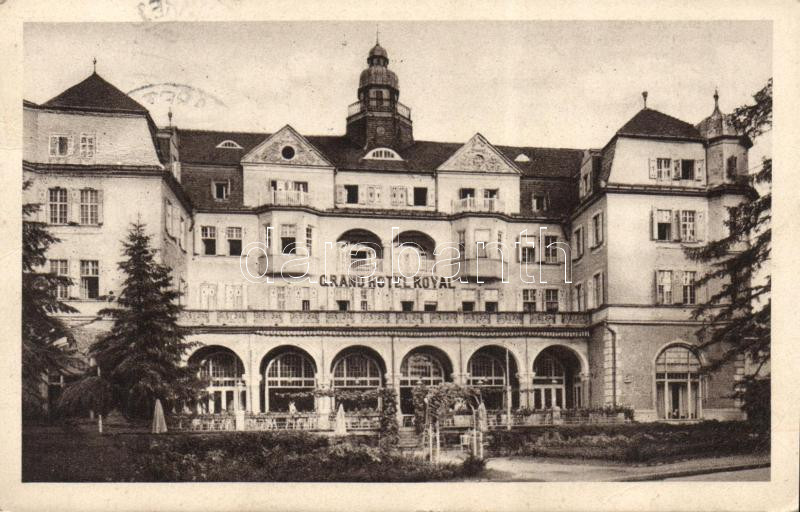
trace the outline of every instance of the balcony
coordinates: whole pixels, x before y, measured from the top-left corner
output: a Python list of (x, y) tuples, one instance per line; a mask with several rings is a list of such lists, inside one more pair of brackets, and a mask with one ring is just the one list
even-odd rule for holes
[(481, 198), (468, 197), (461, 199), (452, 201), (452, 209), (453, 213), (472, 212), (502, 212), (505, 210), (503, 202), (497, 198)]
[(354, 116), (368, 111), (377, 112), (394, 112), (407, 119), (411, 120), (411, 109), (400, 102), (394, 102), (385, 99), (381, 100), (375, 99), (371, 99), (366, 102), (357, 101), (348, 106), (348, 117)]
[(304, 206), (309, 204), (308, 199), (308, 192), (297, 190), (268, 190), (262, 199), (261, 203), (268, 205), (293, 206)]
[(409, 312), (393, 311), (331, 311), (327, 310), (305, 311), (263, 310), (185, 310), (180, 314), (179, 321), (180, 325), (197, 327), (208, 326), (233, 326), (322, 328), (339, 327), (413, 327), (417, 326), (434, 327), (490, 327), (494, 326), (503, 328), (524, 327), (558, 327), (587, 328), (591, 315), (584, 312), (467, 312), (445, 311), (430, 312), (416, 311)]
[(344, 258), (339, 260), (339, 264), (337, 266), (337, 271), (340, 275), (363, 276), (368, 276), (374, 273), (376, 275), (383, 272), (383, 258), (369, 258), (365, 259), (349, 258)]
[(461, 275), (470, 280), (499, 280), (503, 278), (505, 271), (505, 278), (510, 279), (508, 263), (503, 261), (499, 256), (493, 256), (491, 257), (468, 257), (461, 261)]

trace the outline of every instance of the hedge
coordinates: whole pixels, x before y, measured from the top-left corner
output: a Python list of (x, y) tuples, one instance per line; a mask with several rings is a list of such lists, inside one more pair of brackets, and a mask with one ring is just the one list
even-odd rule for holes
[(769, 450), (769, 436), (742, 422), (726, 422), (708, 421), (695, 424), (678, 424), (656, 423), (609, 425), (552, 426), (510, 431), (493, 431), (489, 440), (489, 452), (493, 455), (519, 455), (549, 457), (600, 459), (628, 462), (646, 462), (691, 456), (710, 456), (759, 452)]

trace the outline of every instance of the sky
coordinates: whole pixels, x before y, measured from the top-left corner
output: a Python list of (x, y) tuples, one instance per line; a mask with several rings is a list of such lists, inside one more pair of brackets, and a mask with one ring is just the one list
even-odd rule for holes
[[(602, 147), (620, 127), (642, 107), (642, 91), (648, 91), (648, 106), (694, 124), (713, 112), (713, 89), (719, 88), (721, 110), (727, 112), (750, 100), (772, 75), (772, 23), (752, 21), (668, 22), (527, 21), (513, 22), (376, 22), (132, 23), (26, 23), (24, 29), (24, 98), (40, 104), (90, 75), (95, 57), (99, 74), (149, 108), (157, 124), (167, 125), (166, 111), (172, 107), (174, 124), (182, 128), (274, 132), (288, 123), (305, 135), (344, 134), (347, 105), (355, 101), (359, 75), (376, 38), (376, 29), (400, 82), (400, 101), (411, 107), (415, 139), (465, 142), (478, 131), (495, 144), (579, 148)], [(764, 152), (763, 141), (754, 153)]]

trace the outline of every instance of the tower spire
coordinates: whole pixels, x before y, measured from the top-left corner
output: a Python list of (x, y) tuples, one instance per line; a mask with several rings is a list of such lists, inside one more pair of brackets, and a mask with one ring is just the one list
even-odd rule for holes
[(715, 87), (715, 91), (713, 96), (714, 98), (715, 106), (715, 110), (719, 110), (719, 107), (718, 102), (719, 98), (718, 87)]
[(379, 27), (376, 23), (376, 45), (379, 45)]
[(96, 73), (96, 66), (97, 60), (95, 56), (93, 59), (93, 73)]
[(647, 109), (647, 101), (648, 93), (647, 91), (643, 91), (642, 93), (643, 101), (643, 109)]

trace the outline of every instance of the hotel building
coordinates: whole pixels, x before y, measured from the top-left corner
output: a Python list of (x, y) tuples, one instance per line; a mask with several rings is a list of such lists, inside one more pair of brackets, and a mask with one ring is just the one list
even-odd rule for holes
[[(416, 141), (410, 108), (399, 102), (400, 86), (385, 49), (376, 44), (369, 52), (341, 137), (304, 135), (287, 125), (273, 133), (219, 132), (156, 126), (146, 108), (95, 73), (42, 105), (24, 101), (23, 174), (34, 183), (25, 193), (25, 201), (42, 203), (40, 218), (61, 241), (49, 249), (50, 271), (72, 277), (75, 285), (56, 292), (81, 313), (66, 316), (84, 349), (111, 325), (95, 315), (118, 295), (123, 279), (117, 266), (129, 225), (138, 219), (145, 223), (161, 261), (171, 267), (185, 307), (180, 320), (201, 347), (186, 357), (198, 361), (211, 380), (209, 398), (199, 408), (211, 416), (236, 410), (238, 428), (280, 428), (289, 406), (288, 391), (393, 387), (399, 394), (404, 426), (413, 410), (411, 387), (451, 382), (478, 387), (489, 410), (524, 409), (543, 410), (622, 405), (634, 408), (636, 420), (731, 419), (742, 414), (729, 395), (744, 366), (734, 363), (707, 377), (699, 374), (700, 365), (716, 355), (699, 349), (691, 310), (719, 285), (695, 286), (706, 267), (685, 257), (683, 249), (723, 236), (726, 208), (744, 199), (749, 139), (736, 133), (715, 103), (711, 115), (694, 125), (646, 107), (633, 115), (600, 150), (499, 146), (478, 133), (465, 142)], [(296, 400), (306, 429), (330, 429), (331, 398)], [(54, 396), (64, 378), (56, 378), (50, 390)]]

